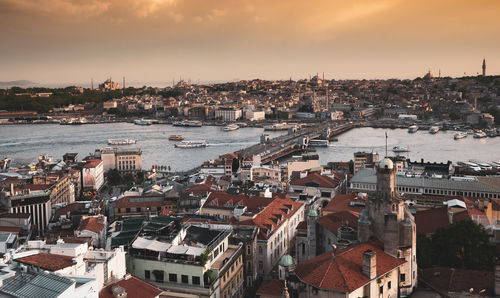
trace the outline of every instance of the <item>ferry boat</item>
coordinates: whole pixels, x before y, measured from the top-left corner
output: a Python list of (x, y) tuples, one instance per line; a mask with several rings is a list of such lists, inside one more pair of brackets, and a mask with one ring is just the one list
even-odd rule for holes
[(86, 118), (82, 117), (78, 118), (62, 119), (64, 120), (60, 122), (60, 125), (78, 125), (87, 124), (88, 122)]
[(136, 144), (136, 140), (130, 139), (108, 139), (108, 144), (111, 145), (127, 145)]
[(237, 124), (231, 124), (226, 126), (222, 129), (225, 131), (232, 131), (236, 130), (240, 128)]
[(418, 131), (419, 127), (416, 125), (412, 125), (408, 128), (408, 132), (410, 133), (414, 133)]
[(180, 141), (184, 140), (184, 137), (181, 135), (170, 135), (168, 139), (174, 141)]
[(399, 153), (410, 152), (409, 148), (407, 147), (396, 146), (392, 148), (392, 151), (396, 153)]
[(179, 121), (175, 122), (172, 124), (173, 126), (186, 127), (202, 127), (202, 122), (200, 121), (185, 120), (183, 121)]
[(152, 121), (151, 120), (141, 119), (136, 119), (135, 121), (134, 119), (134, 124), (139, 125), (152, 125)]
[(199, 140), (195, 141), (182, 141), (178, 144), (175, 144), (175, 147), (178, 148), (202, 148), (207, 146), (206, 141), (204, 140)]
[(466, 137), (467, 137), (467, 133), (462, 132), (458, 132), (454, 134), (454, 138), (455, 140), (462, 139)]
[(439, 127), (435, 126), (433, 126), (429, 129), (429, 133), (434, 134), (435, 134), (439, 131)]
[(487, 136), (485, 132), (481, 131), (477, 132), (472, 136), (475, 138), (486, 138)]

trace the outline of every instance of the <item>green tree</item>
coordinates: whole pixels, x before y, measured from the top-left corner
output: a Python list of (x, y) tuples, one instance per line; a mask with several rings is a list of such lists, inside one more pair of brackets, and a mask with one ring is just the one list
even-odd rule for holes
[(424, 234), (420, 233), (417, 233), (417, 260), (419, 268), (427, 268), (431, 266), (432, 266), (432, 257), (433, 253), (432, 248), (432, 240)]
[(107, 179), (111, 186), (112, 185), (116, 185), (120, 184), (122, 179), (120, 174), (118, 170), (116, 169), (109, 169), (107, 173)]
[(355, 161), (351, 160), (349, 162), (349, 172), (352, 174), (354, 174), (354, 162)]
[(492, 269), (492, 261), (495, 254), (494, 247), (490, 244), (488, 232), (480, 225), (470, 220), (455, 222), (448, 228), (439, 228), (432, 237), (433, 265), (470, 269)]

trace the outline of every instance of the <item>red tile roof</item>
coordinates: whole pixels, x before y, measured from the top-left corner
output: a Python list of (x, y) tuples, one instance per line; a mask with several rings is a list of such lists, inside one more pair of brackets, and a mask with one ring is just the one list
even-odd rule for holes
[(105, 226), (99, 218), (95, 217), (88, 217), (84, 219), (83, 219), (80, 224), (78, 228), (78, 230), (88, 230), (93, 232), (98, 233), (103, 230)]
[(115, 298), (112, 292), (113, 286), (119, 286), (125, 289), (128, 297), (153, 298), (159, 296), (163, 291), (148, 283), (134, 276), (130, 276), (129, 278), (125, 278), (117, 282), (110, 284), (104, 288), (99, 292), (99, 298)]
[(76, 211), (78, 211), (85, 208), (86, 203), (76, 202), (68, 204), (65, 206), (60, 208), (55, 211), (54, 219), (57, 220), (63, 215), (67, 215), (68, 212), (70, 212), (70, 214)]
[(221, 191), (215, 191), (210, 194), (202, 208), (205, 209), (234, 209), (236, 204), (247, 207), (247, 212), (255, 213), (259, 212), (267, 206), (274, 200), (273, 198), (257, 197), (250, 197), (246, 195), (242, 194), (229, 194), (225, 192)]
[(319, 185), (319, 187), (329, 188), (333, 188), (337, 187), (339, 183), (337, 182), (333, 179), (327, 176), (320, 175), (319, 173), (309, 173), (306, 177), (293, 180), (289, 183), (292, 185), (304, 186), (308, 183), (315, 183)]
[[(144, 196), (128, 196), (120, 199), (116, 202), (115, 207), (118, 208), (144, 207), (159, 207), (163, 206), (170, 205), (170, 201), (166, 200), (162, 200), (154, 201), (147, 200), (147, 198), (151, 198), (152, 197)], [(142, 200), (132, 201), (130, 200), (135, 198), (144, 198), (144, 200)], [(154, 196), (157, 197), (159, 196)]]
[(336, 235), (338, 230), (341, 226), (347, 226), (357, 230), (359, 215), (350, 211), (341, 211), (337, 212), (323, 216), (318, 219), (318, 223), (325, 228)]
[(487, 291), (482, 295), (493, 295), (494, 278), (494, 274), (492, 271), (460, 269), (449, 268), (445, 267), (433, 268), (423, 269), (419, 274), (419, 279), (428, 286), (441, 293), (446, 294), (451, 292), (456, 293), (464, 292), (468, 294), (470, 289), (474, 289), (472, 294), (477, 294), (483, 289)]
[[(359, 214), (364, 208), (360, 205), (366, 203), (366, 200), (360, 197), (355, 192), (350, 194), (337, 194), (328, 204), (322, 211), (325, 214), (341, 211), (347, 210), (359, 215)], [(361, 204), (356, 206), (351, 206), (351, 202), (358, 203)]]
[(54, 272), (65, 268), (70, 267), (75, 265), (73, 262), (73, 257), (69, 256), (55, 254), (43, 253), (32, 255), (15, 259), (15, 261), (34, 266), (47, 270)]
[(21, 233), (19, 232), (23, 229), (21, 227), (13, 226), (0, 226), (0, 231), (2, 232), (6, 232)]
[(431, 234), (435, 233), (438, 228), (448, 228), (451, 224), (448, 215), (448, 209), (446, 205), (442, 207), (434, 208), (428, 210), (422, 211), (417, 212), (414, 216), (417, 230), (418, 233)]
[(376, 268), (378, 277), (396, 268), (405, 263), (405, 261), (386, 254), (383, 250), (383, 243), (377, 240), (371, 240), (368, 242), (358, 244), (335, 252), (335, 257), (332, 257), (332, 252), (327, 252), (314, 258), (297, 265), (295, 271), (300, 280), (317, 288), (348, 293), (357, 289), (368, 283), (370, 279), (362, 273), (362, 263), (363, 253), (368, 250), (373, 250), (376, 254)]
[(86, 164), (82, 167), (85, 168), (94, 168), (98, 166), (103, 162), (102, 160), (98, 159), (93, 159), (89, 160), (86, 160)]
[(275, 199), (261, 211), (252, 219), (240, 222), (237, 224), (246, 225), (254, 225), (259, 227), (258, 239), (266, 239), (270, 238), (275, 231), (289, 218), (297, 212), (299, 208), (303, 206), (303, 203), (296, 202), (288, 198), (282, 199)]
[(284, 286), (284, 282), (280, 280), (273, 279), (271, 280), (263, 280), (259, 288), (256, 293), (257, 295), (261, 295), (279, 297), (283, 297)]

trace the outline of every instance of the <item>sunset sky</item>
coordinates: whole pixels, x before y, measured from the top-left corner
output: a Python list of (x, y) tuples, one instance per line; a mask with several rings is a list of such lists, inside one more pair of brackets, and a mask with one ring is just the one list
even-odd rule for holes
[(488, 74), (500, 74), (500, 1), (421, 0), (417, 1), (393, 0), (352, 0), (348, 1), (326, 0), (132, 0), (0, 0), (0, 81), (24, 79), (46, 84), (61, 83), (89, 84), (91, 77), (98, 83), (110, 76), (121, 82), (122, 75), (132, 82), (172, 82), (172, 77), (206, 81), (245, 79), (297, 79), (324, 72), (327, 79), (413, 78), (424, 75), (429, 69), (436, 75), (440, 68), (443, 76), (475, 75), (480, 70), (482, 59), (486, 57)]

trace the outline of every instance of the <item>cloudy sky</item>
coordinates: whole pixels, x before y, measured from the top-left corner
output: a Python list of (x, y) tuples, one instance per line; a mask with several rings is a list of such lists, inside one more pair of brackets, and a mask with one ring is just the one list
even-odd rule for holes
[(415, 1), (405, 0), (214, 0), (0, 0), (0, 81), (25, 79), (43, 83), (85, 83), (91, 80), (101, 81), (110, 76), (119, 81), (123, 75), (128, 81), (143, 82), (171, 82), (173, 77), (205, 81), (261, 78), (266, 79), (303, 78), (318, 72), (331, 79), (378, 78), (412, 78), (423, 75), (429, 70), (436, 74), (440, 68), (442, 75), (457, 76), (479, 73), (482, 59), (486, 57), (488, 74), (500, 74), (500, 1), (424, 0)]

